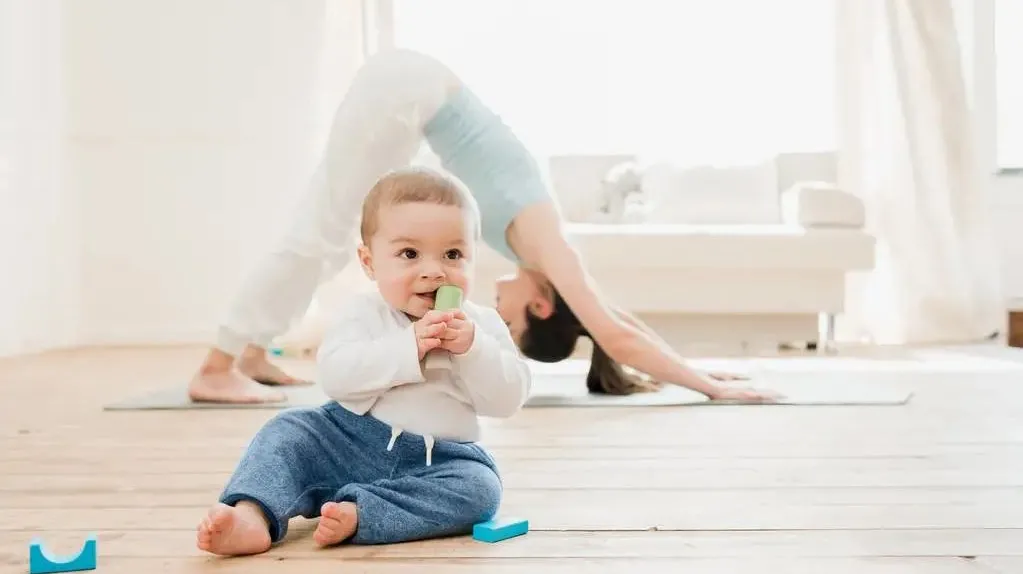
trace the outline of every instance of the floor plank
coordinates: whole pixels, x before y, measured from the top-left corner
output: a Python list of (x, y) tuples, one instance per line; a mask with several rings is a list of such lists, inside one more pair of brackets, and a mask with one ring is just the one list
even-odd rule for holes
[[(555, 504), (578, 508), (595, 507), (618, 500), (630, 505), (691, 509), (704, 505), (714, 509), (731, 503), (742, 506), (879, 506), (887, 508), (906, 506), (955, 506), (996, 504), (1002, 503), (1011, 507), (1023, 501), (1023, 490), (1016, 488), (958, 488), (855, 488), (779, 489), (765, 488), (740, 491), (728, 488), (699, 490), (581, 489), (572, 491), (539, 489), (508, 490), (505, 494), (505, 503), (513, 506)], [(0, 493), (0, 509), (15, 509), (123, 507), (166, 508), (197, 506), (208, 504), (217, 491), (166, 492), (158, 496), (142, 492), (111, 491), (63, 494), (53, 493)]]
[[(480, 572), (499, 574), (518, 574), (524, 572), (539, 572), (555, 574), (577, 574), (581, 572), (599, 572), (603, 574), (632, 574), (643, 569), (659, 572), (675, 570), (693, 574), (819, 574), (823, 572), (834, 574), (991, 574), (990, 570), (966, 560), (957, 558), (815, 558), (783, 559), (718, 558), (710, 559), (694, 558), (592, 559), (562, 558), (550, 559), (518, 558), (455, 559), (433, 558), (411, 560), (375, 559), (346, 559), (340, 563), (331, 557), (321, 559), (288, 557), (276, 558), (263, 556), (240, 559), (228, 559), (197, 557), (161, 558), (104, 557), (98, 563), (103, 574), (136, 574), (145, 570), (167, 574), (192, 574), (204, 572), (216, 572), (226, 574), (278, 574), (282, 572), (301, 572), (305, 574), (365, 573), (388, 574), (418, 574), (427, 571), (455, 574), (476, 574)], [(10, 565), (25, 568), (24, 564), (11, 562)]]
[[(324, 550), (315, 545), (311, 537), (316, 521), (295, 519), (286, 540), (267, 554), (272, 557), (391, 559), (450, 558), (714, 558), (785, 558), (898, 557), (1023, 556), (1023, 529), (950, 529), (814, 531), (666, 532), (661, 531), (567, 532), (538, 531), (497, 544), (478, 543), (467, 537), (461, 537), (391, 545), (371, 546), (348, 545)], [(46, 538), (56, 548), (71, 549), (90, 532), (97, 532), (98, 544), (104, 556), (171, 558), (183, 556), (205, 556), (194, 545), (193, 529), (183, 529), (56, 531), (47, 533)], [(0, 543), (0, 557), (7, 559), (23, 554), (35, 532), (19, 531), (4, 536)]]
[[(972, 503), (957, 505), (902, 505), (895, 508), (883, 505), (813, 505), (796, 503), (768, 505), (739, 501), (713, 506), (697, 503), (686, 506), (678, 505), (675, 512), (664, 511), (663, 506), (671, 503), (671, 499), (656, 501), (648, 497), (628, 497), (605, 501), (590, 497), (575, 497), (554, 502), (549, 495), (546, 502), (523, 503), (512, 496), (502, 506), (504, 513), (529, 517), (531, 531), (660, 531), (833, 530), (876, 529), (899, 530), (924, 528), (935, 529), (992, 529), (1023, 528), (1023, 506), (1008, 507), (1001, 503)], [(176, 507), (157, 507), (160, 518), (159, 523), (153, 523), (154, 507), (133, 507), (113, 504), (99, 508), (63, 509), (61, 513), (41, 512), (37, 509), (4, 509), (6, 525), (0, 523), (0, 531), (33, 531), (48, 532), (94, 528), (103, 530), (140, 529), (192, 529), (216, 498), (208, 497), (203, 505)]]
[(976, 558), (976, 563), (985, 567), (985, 571), (989, 574), (1018, 574), (1023, 572), (1023, 557), (1017, 556), (982, 556)]
[[(885, 472), (865, 473), (823, 470), (814, 470), (803, 473), (791, 471), (766, 469), (760, 470), (720, 472), (709, 469), (688, 470), (664, 469), (654, 472), (638, 472), (633, 468), (619, 467), (602, 471), (585, 464), (569, 469), (552, 469), (544, 472), (510, 468), (502, 473), (509, 489), (636, 489), (661, 490), (727, 488), (741, 490), (768, 488), (877, 488), (988, 487), (992, 488), (1023, 487), (1023, 472), (1002, 468), (971, 468), (928, 471), (911, 471), (893, 470)], [(227, 482), (230, 472), (190, 473), (178, 472), (159, 474), (126, 474), (122, 475), (74, 474), (8, 475), (0, 484), (0, 492), (36, 493), (41, 492), (63, 493), (104, 491), (111, 489), (121, 491), (176, 492), (194, 490), (213, 491)]]

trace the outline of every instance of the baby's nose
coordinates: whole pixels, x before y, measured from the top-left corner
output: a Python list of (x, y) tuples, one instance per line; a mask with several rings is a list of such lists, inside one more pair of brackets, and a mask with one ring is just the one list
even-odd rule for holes
[(423, 265), (421, 269), (421, 277), (425, 279), (442, 279), (445, 275), (443, 267), (437, 263), (429, 262)]

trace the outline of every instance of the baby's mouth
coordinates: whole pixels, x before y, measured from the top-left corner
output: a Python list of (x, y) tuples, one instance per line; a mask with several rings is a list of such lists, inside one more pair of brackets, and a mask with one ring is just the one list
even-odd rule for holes
[(436, 289), (434, 290), (416, 294), (418, 297), (425, 301), (429, 303), (431, 307), (434, 303), (436, 298)]

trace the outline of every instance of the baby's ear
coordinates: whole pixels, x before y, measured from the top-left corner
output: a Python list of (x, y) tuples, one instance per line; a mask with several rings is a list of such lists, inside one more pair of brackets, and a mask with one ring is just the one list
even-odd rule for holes
[(369, 248), (364, 244), (360, 243), (357, 250), (359, 261), (363, 271), (370, 280), (375, 280), (373, 266), (372, 254)]

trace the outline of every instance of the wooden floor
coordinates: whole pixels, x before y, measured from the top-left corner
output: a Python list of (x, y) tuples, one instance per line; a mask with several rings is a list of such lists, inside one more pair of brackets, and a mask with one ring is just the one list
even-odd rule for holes
[(493, 546), (462, 538), (380, 547), (316, 548), (310, 537), (314, 521), (297, 521), (287, 541), (263, 556), (227, 560), (204, 555), (194, 547), (195, 526), (224, 483), (246, 441), (272, 411), (102, 412), (103, 403), (187, 378), (199, 357), (198, 349), (74, 351), (0, 361), (0, 572), (27, 572), (28, 541), (40, 535), (56, 553), (72, 552), (90, 531), (98, 534), (99, 573), (283, 572), (405, 572), (509, 573), (644, 572), (853, 574), (872, 573), (1023, 573), (1023, 365), (1016, 371), (911, 373), (893, 381), (915, 389), (913, 401), (902, 407), (732, 407), (636, 409), (528, 409), (509, 421), (487, 422), (486, 441), (501, 463), (507, 487), (504, 512), (530, 518), (531, 533)]

